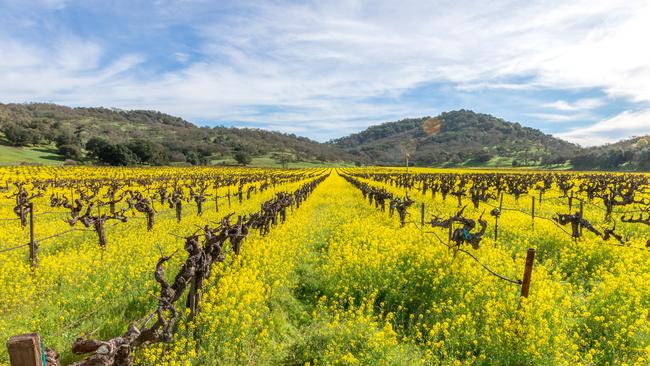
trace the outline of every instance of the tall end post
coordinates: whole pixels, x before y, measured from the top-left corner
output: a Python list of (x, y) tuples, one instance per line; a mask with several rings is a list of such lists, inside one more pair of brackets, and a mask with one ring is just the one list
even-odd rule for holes
[(527, 298), (529, 293), (530, 285), (531, 281), (535, 255), (535, 249), (529, 248), (527, 252), (526, 262), (525, 264), (524, 275), (522, 283), (521, 292), (521, 297)]

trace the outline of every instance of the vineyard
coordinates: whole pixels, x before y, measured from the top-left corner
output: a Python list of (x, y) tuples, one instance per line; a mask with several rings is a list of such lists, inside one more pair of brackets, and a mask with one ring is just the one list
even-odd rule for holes
[[(650, 365), (650, 174), (564, 173), (383, 168), (305, 169), (201, 168), (9, 167), (0, 169), (0, 334), (5, 341), (18, 334), (37, 332), (43, 341), (37, 348), (47, 365), (443, 365), (592, 365)], [(10, 364), (10, 351), (0, 352), (0, 364)]]

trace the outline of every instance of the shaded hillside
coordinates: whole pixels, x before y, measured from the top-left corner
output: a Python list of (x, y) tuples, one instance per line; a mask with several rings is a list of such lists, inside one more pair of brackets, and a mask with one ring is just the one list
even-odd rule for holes
[(466, 110), (461, 110), (443, 113), (439, 116), (404, 120), (373, 126), (357, 134), (331, 141), (332, 145), (341, 148), (367, 162), (382, 164), (403, 164), (405, 152), (410, 154), (412, 162), (417, 165), (460, 164), (479, 165), (498, 160), (517, 165), (533, 165), (565, 162), (582, 149), (578, 146), (545, 134), (538, 130), (522, 126), (517, 123), (511, 123), (495, 117)]
[(586, 148), (572, 159), (573, 165), (576, 169), (592, 169), (615, 170), (637, 170), (650, 171), (650, 135), (629, 139), (601, 146)]
[[(157, 155), (148, 163), (163, 163), (186, 162), (195, 164), (206, 163), (213, 160), (231, 156), (234, 151), (243, 151), (252, 156), (268, 156), (274, 154), (282, 154), (294, 161), (337, 161), (349, 159), (347, 154), (334, 147), (290, 134), (254, 129), (243, 129), (220, 127), (199, 127), (180, 118), (154, 111), (146, 111), (138, 110), (130, 111), (102, 108), (72, 108), (51, 104), (0, 104), (0, 128), (4, 136), (4, 143), (16, 146), (57, 146), (61, 154), (74, 159), (83, 159), (89, 156), (86, 144), (93, 139), (102, 138), (114, 145), (146, 145), (149, 154)], [(127, 149), (117, 146), (112, 153), (123, 159), (135, 159)]]

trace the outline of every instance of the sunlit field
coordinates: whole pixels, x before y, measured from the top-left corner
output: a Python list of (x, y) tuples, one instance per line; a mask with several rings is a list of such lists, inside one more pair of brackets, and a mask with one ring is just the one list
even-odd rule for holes
[[(377, 168), (306, 169), (214, 168), (0, 167), (0, 334), (3, 340), (20, 333), (39, 332), (48, 348), (58, 353), (60, 363), (143, 365), (650, 365), (650, 174), (544, 172), (540, 171)], [(9, 364), (7, 349), (0, 353), (0, 364)]]

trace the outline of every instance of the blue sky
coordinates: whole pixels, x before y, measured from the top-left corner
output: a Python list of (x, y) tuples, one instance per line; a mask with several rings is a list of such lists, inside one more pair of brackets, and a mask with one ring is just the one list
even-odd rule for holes
[(52, 102), (72, 106), (101, 106), (128, 109), (153, 109), (180, 116), (200, 125), (246, 126), (284, 131), (324, 141), (362, 130), (369, 125), (411, 117), (420, 117), (463, 108), (498, 116), (585, 145), (601, 144), (636, 135), (650, 134), (650, 49), (647, 45), (650, 28), (650, 3), (646, 1), (496, 1), (475, 3), (459, 1), (222, 1), (186, 0), (182, 1), (0, 0), (0, 102)]

